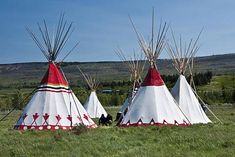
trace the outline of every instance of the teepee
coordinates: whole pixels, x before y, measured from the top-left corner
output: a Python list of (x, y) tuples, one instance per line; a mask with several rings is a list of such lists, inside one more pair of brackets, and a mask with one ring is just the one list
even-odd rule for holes
[(61, 51), (65, 45), (69, 38), (71, 34), (72, 23), (68, 25), (64, 20), (64, 16), (62, 15), (59, 20), (55, 36), (53, 39), (50, 35), (45, 20), (42, 28), (39, 24), (39, 30), (41, 34), (42, 40), (34, 34), (31, 30), (27, 28), (28, 31), (32, 38), (45, 56), (49, 63), (48, 69), (41, 82), (37, 89), (34, 92), (34, 94), (29, 102), (24, 109), (22, 114), (16, 124), (14, 129), (24, 130), (28, 129), (45, 130), (51, 130), (62, 129), (64, 130), (73, 128), (75, 126), (83, 125), (89, 128), (93, 128), (97, 127), (96, 125), (89, 116), (73, 92), (70, 88), (68, 82), (65, 77), (59, 64), (55, 61), (58, 55)]
[(79, 68), (78, 68), (82, 75), (83, 75), (84, 79), (89, 87), (91, 91), (90, 95), (87, 99), (84, 105), (84, 107), (91, 118), (100, 118), (103, 113), (106, 118), (107, 114), (107, 113), (101, 104), (97, 96), (96, 91), (99, 85), (99, 84), (95, 78), (83, 73), (81, 69)]
[(122, 115), (125, 115), (126, 111), (127, 112), (130, 105), (134, 98), (136, 93), (140, 86), (142, 82), (141, 74), (142, 74), (144, 69), (145, 63), (141, 63), (141, 59), (142, 61), (143, 59), (141, 55), (139, 57), (138, 55), (134, 53), (134, 56), (127, 59), (123, 52), (119, 47), (116, 52), (116, 53), (122, 61), (127, 67), (129, 71), (130, 75), (130, 81), (134, 82), (133, 83), (132, 90), (129, 92), (127, 97), (119, 111)]
[(183, 113), (177, 105), (161, 77), (156, 65), (156, 61), (165, 45), (165, 40), (167, 29), (166, 22), (163, 26), (161, 25), (155, 42), (153, 26), (154, 24), (152, 19), (152, 35), (151, 42), (147, 43), (141, 35), (137, 31), (131, 19), (131, 22), (135, 31), (136, 32), (139, 44), (143, 51), (146, 57), (150, 64), (148, 72), (144, 80), (136, 94), (134, 98), (128, 111), (121, 122), (119, 126), (123, 127), (136, 126), (159, 125), (175, 125), (188, 126), (189, 122)]
[(189, 65), (198, 49), (197, 42), (199, 38), (200, 33), (198, 37), (194, 42), (192, 38), (189, 43), (184, 42), (184, 44), (183, 45), (182, 40), (180, 37), (179, 42), (180, 43), (177, 43), (173, 34), (172, 32), (173, 41), (173, 44), (167, 43), (167, 44), (166, 48), (173, 61), (173, 65), (177, 71), (179, 75), (178, 79), (171, 91), (172, 94), (181, 109), (187, 117), (191, 124), (202, 123), (208, 123), (212, 121), (207, 117), (207, 116), (201, 106), (193, 90), (193, 89), (188, 83), (184, 75), (187, 69), (190, 65)]

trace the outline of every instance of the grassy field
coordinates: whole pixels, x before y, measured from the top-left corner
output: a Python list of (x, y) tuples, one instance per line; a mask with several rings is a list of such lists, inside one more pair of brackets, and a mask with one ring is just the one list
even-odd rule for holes
[[(0, 123), (0, 157), (14, 156), (18, 157), (45, 156), (52, 156), (63, 157), (72, 156), (87, 157), (92, 156), (97, 157), (102, 156), (112, 156), (116, 157), (121, 156), (143, 156), (196, 157), (200, 156), (223, 157), (231, 157), (235, 156), (235, 110), (234, 106), (216, 105), (221, 103), (219, 99), (217, 104), (214, 100), (210, 104), (214, 113), (223, 121), (223, 124), (216, 122), (212, 115), (208, 113), (209, 118), (216, 123), (205, 125), (195, 125), (187, 127), (171, 127), (167, 126), (161, 127), (142, 127), (120, 128), (114, 125), (107, 127), (100, 127), (96, 129), (91, 129), (79, 128), (69, 131), (28, 131), (22, 132), (13, 129), (13, 126), (20, 115), (21, 111), (16, 111)], [(43, 63), (31, 63), (23, 64), (0, 65), (0, 82), (2, 82), (0, 86), (0, 103), (3, 98), (8, 98), (10, 102), (20, 86), (25, 83), (27, 85), (38, 83), (46, 71), (47, 64)], [(232, 55), (203, 57), (198, 58), (197, 63), (196, 72), (202, 72), (211, 71), (215, 74), (223, 74), (227, 73), (231, 75), (218, 75), (213, 77), (210, 84), (204, 86), (198, 87), (198, 92), (220, 92), (222, 89), (227, 92), (233, 92), (235, 83), (234, 85), (235, 78), (233, 74), (235, 70), (234, 58), (235, 54)], [(125, 66), (120, 62), (101, 62), (99, 63), (67, 63), (62, 66), (66, 75), (71, 82), (70, 83), (76, 84), (82, 80), (79, 73), (76, 68), (78, 64), (85, 72), (94, 74), (94, 68), (100, 81), (107, 81), (114, 80), (116, 81), (129, 79), (129, 75)], [(169, 60), (159, 60), (158, 63), (161, 74), (174, 74), (175, 70), (173, 69)], [(72, 89), (83, 103), (89, 92), (76, 88)], [(116, 113), (119, 108), (109, 107), (105, 109), (115, 117)], [(32, 91), (31, 86), (28, 88), (20, 89), (21, 92), (26, 95)], [(119, 88), (127, 93), (128, 87)], [(106, 98), (103, 94), (98, 94), (99, 98)], [(0, 118), (6, 113), (0, 112)], [(107, 103), (102, 103), (106, 106), (111, 105)], [(121, 96), (125, 97), (125, 94)]]
[(221, 88), (225, 88), (225, 90), (233, 90), (233, 89), (235, 86), (235, 75), (220, 75), (218, 76), (213, 76), (211, 82), (207, 85), (206, 85), (199, 87), (199, 90), (204, 91), (218, 91), (223, 89)]
[[(56, 131), (52, 132), (48, 131), (29, 131), (21, 132), (12, 129), (20, 113), (20, 110), (15, 112), (4, 121), (0, 123), (0, 156), (18, 156), (16, 157), (25, 156), (53, 156), (62, 157), (73, 156), (86, 157), (93, 156), (97, 157), (102, 156), (162, 156), (190, 157), (193, 156), (197, 157), (210, 156), (224, 157), (235, 156), (235, 108), (223, 106), (224, 107), (211, 108), (223, 122), (223, 124), (216, 123), (205, 125), (195, 125), (188, 127), (171, 127), (167, 126), (161, 127), (143, 127), (121, 128), (115, 126), (115, 125), (107, 127), (100, 127), (96, 129), (88, 129), (80, 128), (70, 131)], [(105, 109), (115, 117), (118, 108), (109, 107)], [(208, 114), (213, 121), (215, 119)], [(5, 113), (1, 113), (2, 116)]]

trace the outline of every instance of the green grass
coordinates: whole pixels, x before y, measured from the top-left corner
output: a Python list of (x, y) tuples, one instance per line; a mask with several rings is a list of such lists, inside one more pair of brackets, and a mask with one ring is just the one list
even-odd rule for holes
[[(188, 127), (171, 127), (167, 126), (161, 127), (142, 127), (120, 128), (114, 125), (109, 127), (100, 127), (96, 129), (79, 129), (71, 131), (28, 131), (22, 132), (14, 130), (12, 128), (20, 113), (19, 111), (15, 112), (4, 121), (0, 123), (0, 156), (58, 156), (56, 157), (73, 156), (86, 157), (93, 156), (97, 157), (102, 156), (164, 156), (177, 156), (182, 157), (187, 156), (216, 156), (220, 157), (227, 156), (234, 156), (235, 152), (235, 108), (222, 107), (218, 108), (213, 108), (213, 110), (216, 114), (223, 122), (223, 124), (216, 123), (205, 125), (195, 125)], [(105, 109), (115, 117), (118, 108), (109, 107)], [(213, 120), (213, 118), (209, 113), (209, 117)]]
[(210, 83), (207, 85), (202, 86), (198, 88), (201, 91), (218, 91), (222, 90), (222, 86), (223, 88), (224, 86), (225, 90), (231, 90), (235, 88), (235, 75), (220, 75), (218, 76), (213, 76), (213, 77)]
[(235, 75), (221, 75), (217, 76), (213, 76), (211, 81), (209, 84), (197, 87), (197, 91), (200, 96), (207, 104), (212, 105), (219, 105), (225, 103), (230, 103), (235, 102), (234, 96), (235, 88)]

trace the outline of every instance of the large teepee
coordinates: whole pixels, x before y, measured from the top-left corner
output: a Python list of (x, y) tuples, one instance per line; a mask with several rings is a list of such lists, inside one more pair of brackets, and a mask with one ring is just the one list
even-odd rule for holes
[(107, 113), (101, 104), (97, 96), (96, 91), (98, 87), (99, 84), (95, 78), (88, 75), (84, 74), (80, 68), (78, 68), (83, 76), (85, 80), (91, 91), (90, 95), (87, 99), (84, 105), (84, 107), (91, 118), (100, 118), (103, 113), (106, 118), (107, 114)]
[(132, 90), (129, 92), (127, 97), (119, 111), (119, 113), (121, 113), (123, 115), (127, 112), (130, 105), (134, 98), (136, 93), (140, 86), (142, 82), (141, 74), (142, 74), (144, 69), (145, 63), (146, 62), (142, 63), (140, 62), (144, 60), (143, 59), (141, 55), (139, 57), (138, 55), (134, 53), (134, 56), (127, 59), (123, 52), (119, 47), (118, 49), (116, 52), (116, 53), (123, 62), (128, 68), (130, 75), (130, 81), (133, 82)]
[(141, 86), (137, 92), (135, 97), (128, 111), (119, 125), (123, 127), (134, 126), (159, 125), (180, 125), (185, 126), (189, 124), (189, 122), (177, 105), (161, 77), (156, 65), (156, 61), (165, 45), (165, 39), (167, 30), (167, 26), (165, 23), (162, 27), (161, 25), (155, 42), (154, 40), (153, 27), (152, 25), (152, 36), (150, 44), (147, 44), (142, 36), (138, 33), (133, 25), (135, 31), (137, 35), (139, 44), (143, 51), (150, 64), (148, 72)]
[(194, 42), (192, 38), (189, 43), (184, 42), (184, 45), (180, 37), (179, 44), (178, 45), (173, 34), (172, 32), (173, 42), (173, 44), (168, 43), (166, 47), (168, 52), (172, 58), (173, 62), (173, 64), (179, 75), (179, 77), (171, 92), (173, 96), (179, 105), (179, 106), (189, 120), (191, 124), (200, 123), (206, 123), (211, 122), (209, 118), (207, 117), (200, 104), (192, 88), (188, 83), (184, 75), (185, 75), (186, 69), (188, 68), (191, 61), (198, 49), (197, 43), (199, 36)]
[(71, 30), (72, 24), (68, 25), (64, 20), (63, 14), (62, 15), (57, 26), (55, 37), (51, 38), (47, 28), (46, 22), (44, 20), (44, 27), (39, 26), (40, 34), (41, 32), (42, 42), (31, 30), (27, 29), (29, 33), (35, 42), (47, 59), (49, 63), (49, 67), (40, 84), (29, 102), (26, 106), (22, 114), (16, 124), (14, 129), (24, 130), (28, 129), (45, 130), (66, 129), (70, 129), (75, 126), (84, 125), (90, 128), (95, 128), (96, 126), (83, 107), (77, 98), (69, 87), (68, 83), (58, 63), (54, 62), (61, 51), (65, 45), (68, 39), (71, 34)]

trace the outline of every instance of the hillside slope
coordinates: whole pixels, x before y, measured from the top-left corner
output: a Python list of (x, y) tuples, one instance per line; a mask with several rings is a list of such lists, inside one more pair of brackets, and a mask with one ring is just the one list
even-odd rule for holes
[[(64, 62), (61, 66), (68, 79), (72, 84), (79, 80), (81, 76), (76, 66), (78, 65), (85, 73), (96, 75), (102, 81), (108, 81), (128, 79), (129, 75), (128, 71), (125, 65), (121, 62)], [(47, 67), (47, 63), (39, 62), (34, 62), (32, 63), (26, 63), (4, 64), (0, 64), (0, 84), (1, 86), (10, 84), (15, 83), (19, 83), (28, 82), (26, 83), (35, 82), (39, 82), (45, 73)], [(195, 72), (202, 72), (211, 71), (215, 74), (220, 74), (235, 73), (235, 54), (226, 54), (222, 55), (216, 55), (203, 57), (199, 57), (195, 58)], [(166, 75), (177, 73), (172, 66), (171, 60), (167, 59), (159, 59), (157, 62), (158, 68), (162, 74), (168, 74)]]

